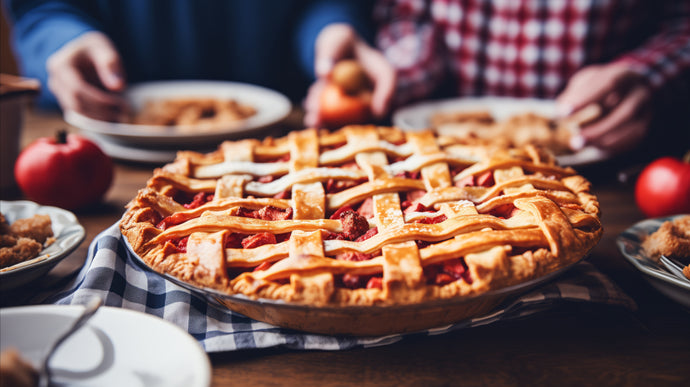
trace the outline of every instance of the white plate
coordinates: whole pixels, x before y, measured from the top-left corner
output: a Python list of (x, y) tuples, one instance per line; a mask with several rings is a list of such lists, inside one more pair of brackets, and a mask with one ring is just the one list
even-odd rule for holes
[(671, 220), (682, 215), (668, 217), (649, 219), (639, 222), (626, 230), (618, 236), (617, 243), (620, 250), (624, 256), (635, 268), (641, 272), (649, 283), (663, 294), (690, 309), (690, 282), (678, 278), (668, 272), (661, 264), (654, 261), (651, 257), (647, 256), (641, 245), (645, 238), (657, 230), (661, 225), (665, 221)]
[[(123, 386), (208, 387), (211, 382), (211, 369), (208, 357), (198, 342), (177, 326), (157, 317), (143, 313), (125, 309), (109, 307), (101, 307), (87, 324), (66, 340), (51, 359), (51, 366), (56, 384), (75, 386)], [(72, 323), (84, 308), (76, 305), (42, 305), (0, 309), (0, 351), (14, 346), (24, 359), (37, 366), (43, 358), (47, 349)]]
[(176, 98), (177, 97), (207, 97), (233, 99), (253, 107), (257, 110), (256, 114), (244, 120), (229, 123), (209, 132), (200, 132), (186, 127), (172, 126), (139, 125), (124, 123), (118, 123), (96, 120), (73, 111), (66, 111), (64, 115), (65, 121), (87, 133), (93, 133), (109, 137), (112, 141), (127, 144), (159, 146), (184, 146), (186, 150), (190, 146), (216, 143), (229, 138), (252, 133), (277, 123), (284, 119), (291, 111), (291, 103), (287, 97), (273, 90), (254, 85), (232, 82), (179, 80), (141, 83), (132, 86), (125, 92), (125, 96), (135, 110), (141, 108), (147, 100)]
[(77, 248), (83, 241), (86, 235), (83, 227), (78, 221), (75, 215), (69, 211), (60, 208), (40, 205), (30, 201), (0, 201), (0, 210), (10, 224), (16, 220), (31, 217), (36, 214), (46, 214), (50, 216), (54, 235), (56, 239), (52, 244), (39, 253), (38, 257), (0, 270), (0, 290), (6, 290), (18, 287), (28, 283), (45, 274)]
[[(422, 130), (430, 127), (430, 119), (432, 115), (441, 111), (463, 111), (488, 110), (497, 121), (505, 120), (514, 115), (530, 112), (547, 117), (556, 117), (556, 108), (554, 100), (512, 98), (508, 97), (479, 97), (477, 98), (460, 98), (416, 103), (399, 109), (393, 113), (392, 121), (394, 125), (404, 130)], [(575, 153), (557, 156), (558, 163), (565, 166), (581, 166), (603, 161), (610, 157), (605, 152), (593, 147), (587, 147)]]

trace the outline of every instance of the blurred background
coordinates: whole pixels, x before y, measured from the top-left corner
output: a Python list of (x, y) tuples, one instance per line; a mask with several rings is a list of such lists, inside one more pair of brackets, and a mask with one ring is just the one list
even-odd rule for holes
[(18, 75), (17, 65), (9, 42), (10, 30), (5, 14), (4, 7), (0, 7), (0, 73)]

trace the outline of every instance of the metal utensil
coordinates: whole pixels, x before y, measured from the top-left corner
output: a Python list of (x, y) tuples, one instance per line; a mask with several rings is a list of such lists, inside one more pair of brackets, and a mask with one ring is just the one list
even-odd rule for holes
[(690, 282), (690, 280), (683, 273), (683, 266), (662, 255), (660, 257), (660, 261), (668, 271), (675, 275), (683, 280)]
[(49, 363), (53, 355), (63, 342), (75, 332), (81, 328), (96, 312), (102, 304), (102, 300), (98, 297), (93, 297), (85, 304), (85, 308), (81, 315), (75, 321), (70, 328), (57, 339), (49, 350), (43, 361), (43, 362), (39, 371), (39, 387), (47, 387), (50, 385), (51, 373)]

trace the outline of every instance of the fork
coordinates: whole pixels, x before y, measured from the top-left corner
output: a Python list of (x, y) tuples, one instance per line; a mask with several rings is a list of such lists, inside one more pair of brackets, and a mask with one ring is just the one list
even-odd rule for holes
[(75, 332), (81, 328), (96, 312), (102, 304), (102, 300), (98, 297), (93, 297), (85, 303), (85, 308), (81, 314), (68, 330), (57, 339), (47, 353), (41, 365), (39, 372), (39, 387), (50, 387), (51, 371), (49, 366), (49, 362), (53, 355), (63, 342)]
[(680, 265), (668, 258), (663, 255), (660, 256), (660, 261), (666, 268), (670, 272), (683, 280), (690, 282), (690, 280), (682, 273), (683, 268), (684, 267)]

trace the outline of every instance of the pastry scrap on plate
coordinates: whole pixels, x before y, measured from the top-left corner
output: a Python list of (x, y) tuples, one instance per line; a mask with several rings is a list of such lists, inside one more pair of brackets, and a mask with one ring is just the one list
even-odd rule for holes
[(682, 262), (686, 265), (683, 270), (684, 275), (690, 279), (690, 215), (687, 215), (663, 222), (658, 230), (649, 235), (641, 244), (646, 254), (655, 261), (659, 262), (660, 256), (663, 255), (670, 258), (674, 258)]
[(132, 124), (145, 125), (178, 126), (194, 126), (195, 130), (209, 130), (219, 125), (240, 121), (248, 118), (256, 114), (256, 108), (232, 99), (223, 99), (208, 97), (191, 97), (187, 98), (148, 100), (141, 109), (135, 113), (132, 119)]
[(50, 216), (48, 215), (37, 214), (29, 218), (15, 220), (12, 224), (8, 223), (4, 216), (0, 212), (0, 268), (8, 267), (37, 257), (42, 249), (54, 241), (53, 233)]
[(489, 110), (439, 111), (434, 113), (430, 118), (430, 123), (433, 128), (446, 135), (464, 138), (471, 138), (476, 137), (489, 140), (503, 142), (508, 145), (519, 147), (532, 144), (545, 147), (557, 155), (571, 153), (571, 138), (578, 133), (580, 127), (600, 116), (601, 112), (599, 106), (592, 105), (584, 108), (567, 118), (557, 119), (530, 112), (511, 115), (507, 119), (497, 120)]
[(213, 153), (179, 152), (176, 161), (155, 170), (147, 184), (128, 205), (119, 227), (135, 253), (151, 268), (201, 288), (210, 288), (223, 293), (315, 306), (398, 305), (477, 295), (535, 279), (580, 261), (602, 237), (598, 199), (590, 192), (590, 183), (572, 169), (558, 166), (552, 153), (531, 145), (515, 149), (487, 141), (461, 139), (431, 132), (406, 132), (390, 127), (349, 126), (333, 132), (313, 129), (291, 132), (287, 137), (223, 142)]

